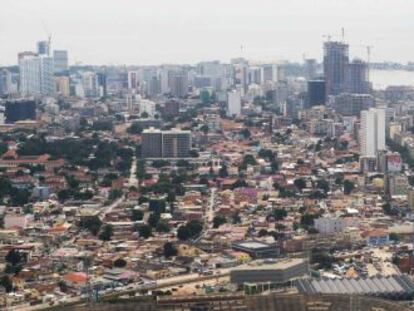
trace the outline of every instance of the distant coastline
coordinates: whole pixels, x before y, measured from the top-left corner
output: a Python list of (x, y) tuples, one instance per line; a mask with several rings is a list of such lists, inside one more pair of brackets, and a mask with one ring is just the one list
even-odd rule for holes
[(395, 86), (399, 85), (410, 86), (414, 86), (414, 70), (394, 69), (372, 69), (371, 67), (370, 74), (370, 81), (372, 82), (374, 89), (382, 90), (392, 85)]

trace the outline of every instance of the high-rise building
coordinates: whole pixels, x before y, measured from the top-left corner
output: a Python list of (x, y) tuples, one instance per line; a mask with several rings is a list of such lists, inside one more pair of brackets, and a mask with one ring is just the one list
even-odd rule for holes
[(128, 74), (128, 89), (131, 90), (137, 90), (139, 87), (139, 75), (138, 71), (129, 71)]
[(158, 78), (155, 76), (154, 76), (148, 81), (147, 86), (147, 93), (148, 97), (152, 98), (160, 94), (161, 92), (160, 82)]
[(360, 137), (361, 155), (369, 157), (376, 157), (379, 150), (385, 150), (385, 109), (371, 108), (369, 110), (365, 110), (361, 112), (361, 124)]
[(15, 100), (13, 101), (7, 101), (5, 105), (5, 115), (7, 123), (13, 123), (17, 121), (24, 120), (36, 120), (36, 102), (33, 100)]
[(305, 62), (305, 77), (308, 81), (316, 78), (317, 70), (317, 63), (315, 59), (306, 59)]
[(189, 157), (189, 153), (191, 148), (191, 131), (186, 131), (175, 129), (167, 131), (163, 131), (163, 140), (162, 149), (164, 158), (184, 158)]
[(186, 72), (174, 72), (170, 79), (170, 90), (171, 94), (175, 97), (182, 98), (188, 95), (188, 77)]
[(54, 77), (54, 65), (52, 57), (44, 56), (22, 55), (20, 53), (19, 58), (20, 80), (20, 92), (23, 96), (40, 95), (53, 95), (55, 90)]
[(326, 90), (325, 81), (323, 80), (309, 80), (308, 83), (308, 106), (310, 106), (325, 105), (326, 99)]
[(2, 69), (1, 71), (0, 69), (0, 96), (2, 96), (9, 95), (11, 92), (12, 94), (12, 76), (10, 71), (6, 69)]
[(151, 128), (143, 131), (142, 136), (142, 145), (141, 143), (142, 148), (141, 149), (143, 158), (162, 158), (162, 131), (157, 129)]
[(233, 90), (229, 92), (228, 91), (227, 106), (227, 115), (230, 116), (240, 116), (241, 114), (241, 96), (239, 91), (237, 90)]
[(337, 96), (336, 95), (333, 105), (334, 110), (335, 109), (336, 113), (340, 114), (344, 116), (359, 116), (362, 110), (367, 110), (372, 107), (374, 107), (374, 97), (369, 94), (357, 94), (343, 93)]
[(99, 85), (97, 75), (93, 72), (84, 72), (82, 75), (82, 84), (84, 95), (85, 97), (94, 98), (99, 97), (100, 94), (99, 89)]
[(143, 158), (184, 158), (189, 157), (189, 153), (191, 148), (191, 131), (185, 131), (177, 129), (174, 129), (166, 131), (151, 128), (143, 131), (142, 136), (142, 154)]
[(362, 60), (356, 59), (348, 64), (346, 80), (346, 91), (350, 93), (367, 94), (371, 93), (371, 84), (368, 80), (368, 64)]
[(68, 66), (68, 52), (64, 50), (54, 50), (53, 53), (54, 65), (54, 69), (55, 73), (59, 73), (67, 71), (69, 67)]
[(261, 83), (263, 83), (263, 84), (269, 81), (277, 81), (277, 66), (273, 64), (266, 64), (262, 66), (261, 67)]
[(346, 86), (346, 74), (347, 68), (349, 61), (349, 45), (342, 42), (328, 41), (324, 43), (324, 61), (323, 65), (324, 69), (324, 74), (326, 85), (326, 91), (327, 95), (337, 95), (344, 91)]
[(96, 73), (100, 96), (106, 98), (108, 94), (107, 87), (107, 78), (106, 69), (102, 70), (104, 71), (98, 72)]
[(37, 54), (40, 55), (49, 56), (50, 54), (50, 46), (49, 41), (38, 41), (37, 44)]
[(68, 97), (70, 94), (70, 81), (68, 76), (57, 76), (56, 78), (55, 76), (55, 81), (56, 93), (63, 96)]

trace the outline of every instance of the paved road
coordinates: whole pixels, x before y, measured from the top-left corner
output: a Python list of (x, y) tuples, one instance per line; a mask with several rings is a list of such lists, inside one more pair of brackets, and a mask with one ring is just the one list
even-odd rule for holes
[(216, 188), (212, 188), (210, 194), (210, 195), (206, 218), (208, 222), (209, 225), (212, 224), (215, 214), (215, 208), (216, 192)]

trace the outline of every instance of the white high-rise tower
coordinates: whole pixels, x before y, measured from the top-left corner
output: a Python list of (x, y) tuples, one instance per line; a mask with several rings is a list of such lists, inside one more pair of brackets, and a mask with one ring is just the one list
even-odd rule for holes
[(369, 110), (365, 110), (361, 112), (361, 127), (360, 136), (361, 152), (361, 156), (371, 157), (375, 157), (379, 150), (385, 150), (385, 134), (386, 132), (385, 109), (371, 108)]

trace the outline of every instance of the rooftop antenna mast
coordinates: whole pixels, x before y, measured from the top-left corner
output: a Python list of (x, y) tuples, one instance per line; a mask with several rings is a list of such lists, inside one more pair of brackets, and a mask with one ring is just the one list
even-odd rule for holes
[(343, 26), (341, 29), (341, 37), (343, 42), (345, 42), (345, 30)]
[(44, 21), (42, 19), (42, 23), (43, 27), (48, 39), (48, 56), (50, 56), (50, 52), (52, 39), (52, 34), (49, 32), (47, 27)]
[(371, 48), (372, 50), (373, 46), (368, 45), (366, 46), (367, 54), (367, 80), (370, 81), (370, 67), (371, 53)]

